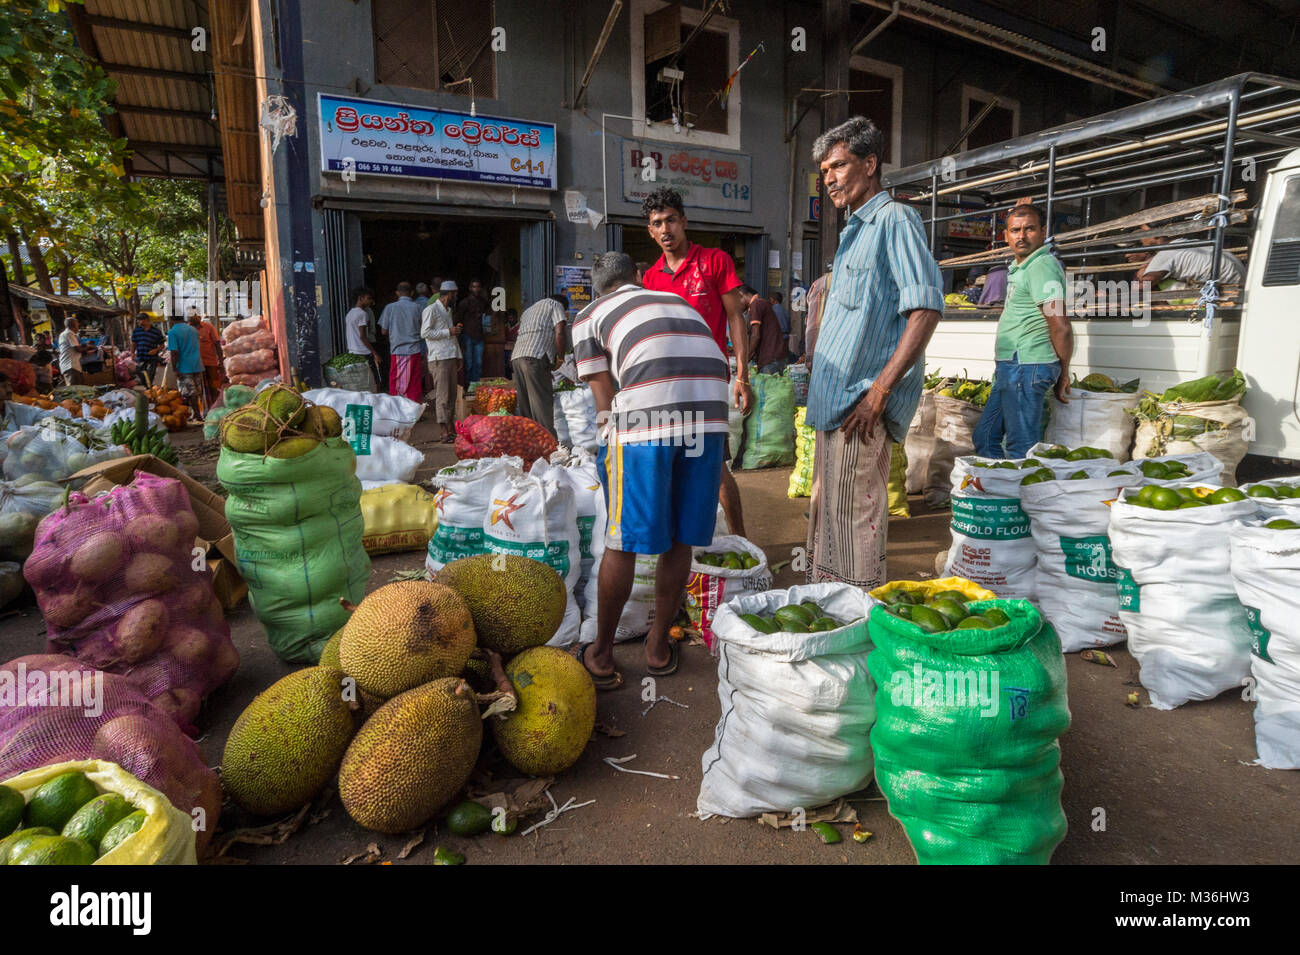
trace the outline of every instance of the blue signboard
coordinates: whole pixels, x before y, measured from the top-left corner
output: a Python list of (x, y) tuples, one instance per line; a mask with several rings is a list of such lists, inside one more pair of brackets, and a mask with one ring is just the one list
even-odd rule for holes
[(377, 175), (441, 179), (552, 190), (556, 188), (556, 130), (553, 124), (535, 122), (323, 94), (318, 94), (322, 170), (344, 175)]

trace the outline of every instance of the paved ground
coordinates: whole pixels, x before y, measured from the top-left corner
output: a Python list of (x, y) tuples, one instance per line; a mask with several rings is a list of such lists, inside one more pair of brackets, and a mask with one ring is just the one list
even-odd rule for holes
[[(1256, 768), (1251, 706), (1233, 694), (1167, 712), (1124, 704), (1136, 681), (1136, 665), (1122, 648), (1115, 649), (1117, 670), (1067, 658), (1072, 726), (1062, 741), (1063, 799), (1070, 832), (1054, 856), (1055, 863), (1293, 863), (1300, 774)], [(554, 782), (556, 800), (596, 801), (527, 837), (460, 839), (429, 826), (424, 843), (405, 862), (428, 864), (435, 844), (458, 848), (474, 863), (912, 863), (914, 858), (906, 838), (874, 787), (851, 798), (865, 827), (876, 834), (867, 844), (823, 845), (813, 833), (779, 832), (750, 820), (693, 819), (700, 778), (700, 757), (711, 742), (719, 712), (714, 661), (703, 647), (687, 647), (679, 674), (659, 681), (658, 691), (689, 708), (660, 704), (647, 713), (638, 688), (644, 669), (642, 644), (624, 644), (615, 653), (630, 686), (600, 697), (599, 721), (626, 734), (618, 738), (596, 735), (578, 764)], [(201, 716), (201, 746), (211, 765), (218, 764), (228, 730), (250, 698), (292, 669), (269, 652), (261, 629), (246, 602), (229, 616), (243, 663), (233, 681), (211, 698)], [(408, 839), (370, 834), (349, 820), (335, 795), (321, 801), (327, 815), (275, 847), (236, 845), (229, 855), (256, 863), (334, 864), (374, 842), (392, 861)], [(776, 564), (803, 540), (807, 502), (786, 497), (788, 469), (738, 473), (750, 535)], [(914, 501), (918, 516), (890, 521), (890, 576), (897, 579), (933, 577), (935, 554), (949, 543), (945, 513), (928, 514)], [(42, 650), (44, 624), (32, 607), (0, 620), (0, 660)], [(378, 557), (372, 564), (371, 588), (387, 583), (395, 571), (422, 567), (422, 553)], [(414, 440), (427, 450), (427, 474), (451, 460), (449, 447), (427, 444), (429, 425), (420, 425)], [(620, 774), (602, 760), (636, 753), (632, 767), (680, 776), (675, 780)], [(187, 451), (186, 464), (199, 479), (211, 480), (216, 455)], [(227, 804), (221, 828), (256, 824)], [(778, 576), (777, 587), (800, 582), (788, 568)], [(199, 434), (193, 428), (178, 443), (197, 446)], [(503, 777), (515, 775), (500, 761), (490, 767)], [(1104, 832), (1093, 828), (1104, 810)]]

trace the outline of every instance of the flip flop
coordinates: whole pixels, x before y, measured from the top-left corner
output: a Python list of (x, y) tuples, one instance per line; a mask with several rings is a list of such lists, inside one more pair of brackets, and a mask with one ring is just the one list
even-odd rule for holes
[(661, 667), (649, 666), (647, 671), (650, 675), (658, 677), (672, 675), (677, 671), (679, 663), (680, 653), (678, 641), (670, 641), (669, 645), (670, 651), (670, 658), (667, 664)]
[(592, 644), (581, 644), (575, 656), (579, 663), (586, 669), (589, 676), (592, 680), (594, 686), (597, 691), (610, 691), (620, 689), (624, 684), (623, 675), (616, 670), (609, 674), (601, 675), (593, 673), (587, 666), (585, 662), (585, 651)]

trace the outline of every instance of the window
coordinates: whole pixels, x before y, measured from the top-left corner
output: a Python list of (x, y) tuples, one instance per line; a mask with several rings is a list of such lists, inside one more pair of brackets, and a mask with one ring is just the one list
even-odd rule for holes
[[(496, 98), (495, 54), (492, 49), (494, 18), (493, 0), (371, 0), (376, 84), (440, 90), (468, 97), (472, 93), (477, 98)], [(473, 83), (460, 82), (468, 77)]]
[(996, 104), (990, 109), (975, 129), (971, 131), (960, 148), (965, 151), (995, 144), (1019, 136), (1020, 103), (1016, 100), (963, 84), (962, 97), (962, 128), (964, 129), (992, 103), (996, 100)]
[(884, 168), (889, 169), (901, 165), (902, 67), (859, 56), (850, 59), (849, 89), (860, 92), (849, 93), (848, 115), (861, 115), (873, 120), (884, 133), (885, 145)]
[[(719, 15), (713, 16), (679, 57), (681, 44), (694, 32), (702, 17), (702, 10), (651, 0), (633, 0), (631, 15), (631, 70), (633, 135), (727, 149), (740, 149), (740, 114), (742, 77), (738, 77), (724, 104), (720, 94), (739, 63), (739, 21)], [(660, 81), (660, 72), (674, 61), (683, 78)], [(674, 112), (678, 122), (674, 129)]]

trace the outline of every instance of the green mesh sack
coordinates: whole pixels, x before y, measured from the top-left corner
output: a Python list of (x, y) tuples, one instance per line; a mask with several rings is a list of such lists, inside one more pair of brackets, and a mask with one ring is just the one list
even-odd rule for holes
[(351, 446), (340, 438), (330, 438), (300, 457), (283, 458), (239, 453), (222, 447), (216, 475), (228, 494), (225, 513), (233, 530), (239, 570), (249, 589), (250, 604), (265, 630), (273, 652), (288, 662), (316, 663), (325, 642), (350, 616), (339, 602), (342, 597), (355, 604), (362, 602), (371, 564), (363, 545), (364, 521), (360, 508), (361, 484), (355, 475), (356, 459)]
[(876, 605), (869, 614), (869, 632), (875, 648), (867, 663), (877, 687), (877, 719), (870, 736), (876, 763), (876, 778), (892, 815), (901, 823), (921, 864), (1046, 864), (1067, 830), (1060, 798), (1063, 783), (1058, 738), (1069, 726), (1064, 663), (1057, 634), (1030, 602), (1019, 599), (970, 602), (971, 613), (997, 606), (1012, 619), (995, 629), (930, 633)]
[(806, 497), (810, 496), (813, 474), (816, 434), (815, 429), (805, 424), (806, 407), (798, 407), (795, 412), (795, 431), (796, 461), (789, 481), (787, 497), (792, 498)]
[(745, 446), (742, 458), (742, 469), (750, 469), (793, 465), (795, 461), (794, 386), (791, 380), (780, 375), (755, 374), (750, 377), (755, 399), (752, 411), (745, 419)]

